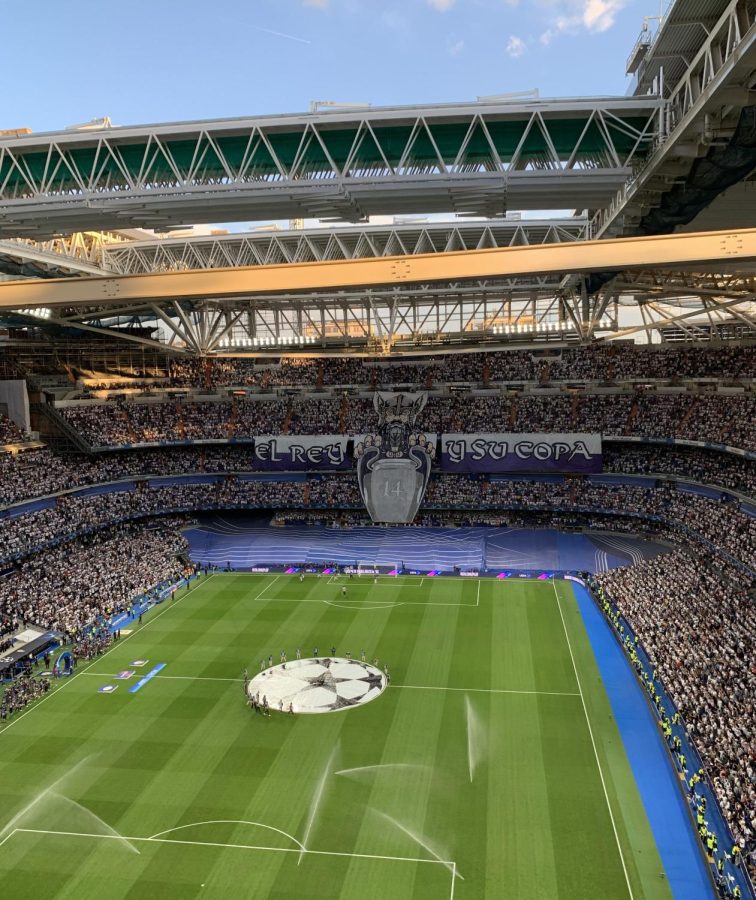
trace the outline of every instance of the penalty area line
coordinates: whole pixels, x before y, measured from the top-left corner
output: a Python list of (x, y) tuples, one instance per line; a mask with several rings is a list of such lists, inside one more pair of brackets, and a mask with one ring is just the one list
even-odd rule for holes
[(125, 840), (136, 843), (170, 844), (211, 847), (226, 849), (236, 849), (304, 855), (363, 859), (443, 865), (448, 868), (456, 866), (454, 861), (372, 854), (331, 851), (323, 851), (308, 849), (272, 847), (260, 845), (188, 840), (152, 837), (126, 837), (118, 835), (111, 835), (55, 830), (24, 828), (16, 828), (9, 836), (23, 833), (55, 836), (89, 838), (108, 840)]
[(265, 592), (274, 585), (276, 581), (280, 579), (281, 575), (279, 573), (270, 583), (263, 587), (263, 588), (257, 596), (253, 598), (252, 602), (259, 600)]

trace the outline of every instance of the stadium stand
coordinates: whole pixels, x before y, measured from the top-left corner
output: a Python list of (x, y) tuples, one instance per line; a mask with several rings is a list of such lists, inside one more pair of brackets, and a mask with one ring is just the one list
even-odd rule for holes
[(684, 726), (695, 744), (711, 776), (721, 808), (746, 859), (756, 848), (756, 765), (753, 740), (756, 705), (756, 675), (753, 664), (756, 653), (756, 619), (753, 612), (754, 595), (739, 573), (707, 554), (692, 556), (682, 550), (596, 576), (599, 584), (616, 603), (642, 643), (683, 718)]
[[(756, 397), (752, 394), (660, 394), (638, 391), (630, 393), (595, 394), (578, 392), (537, 395), (517, 393), (488, 396), (456, 394), (447, 396), (431, 395), (423, 414), (423, 425), (427, 432), (464, 432), (509, 431), (532, 432), (575, 431), (600, 432), (608, 436), (636, 436), (662, 439), (695, 440), (756, 451)], [(59, 410), (93, 447), (111, 447), (156, 442), (247, 439), (260, 435), (285, 433), (300, 434), (344, 433), (354, 435), (365, 431), (373, 419), (372, 398), (266, 401), (223, 401), (213, 402), (167, 401), (160, 403), (101, 403), (63, 407)]]
[(20, 429), (5, 415), (0, 414), (0, 445), (20, 443), (24, 440), (24, 436)]
[[(14, 454), (0, 452), (0, 507), (78, 487), (149, 475), (173, 475), (199, 473), (250, 472), (255, 467), (252, 455), (247, 445), (221, 444), (215, 445), (155, 448), (114, 451), (96, 454), (59, 454), (44, 446)], [(603, 462), (604, 472), (644, 476), (654, 474), (734, 490), (756, 499), (756, 464), (751, 460), (735, 454), (680, 445), (620, 442), (604, 442)]]
[[(444, 529), (481, 526), (573, 530), (652, 536), (675, 547), (675, 551), (597, 576), (596, 582), (631, 624), (673, 700), (702, 759), (734, 837), (747, 861), (755, 854), (756, 811), (752, 724), (756, 687), (752, 663), (755, 649), (752, 585), (756, 582), (756, 517), (750, 499), (756, 497), (756, 462), (742, 453), (756, 453), (756, 398), (752, 391), (756, 365), (752, 348), (651, 350), (619, 346), (607, 349), (568, 349), (555, 353), (474, 353), (395, 363), (357, 359), (203, 360), (174, 362), (163, 378), (150, 374), (150, 397), (62, 403), (57, 410), (97, 453), (60, 453), (48, 446), (0, 456), (0, 563), (8, 573), (0, 581), (0, 642), (26, 621), (63, 632), (82, 658), (102, 652), (112, 639), (101, 623), (130, 607), (135, 597), (159, 583), (175, 581), (187, 573), (187, 542), (182, 530), (196, 511), (262, 510), (281, 528), (324, 526), (349, 530), (370, 524), (353, 474), (260, 476), (246, 441), (264, 435), (363, 434), (375, 419), (371, 389), (394, 386), (431, 390), (422, 420), (425, 432), (600, 432), (605, 438), (602, 475), (540, 478), (433, 474), (413, 527)], [(6, 715), (39, 698), (45, 685), (39, 681), (6, 694)], [(141, 388), (137, 379), (87, 382), (87, 389)], [(236, 387), (251, 389), (256, 396), (201, 398), (201, 393)], [(24, 438), (14, 424), (0, 418), (0, 438), (16, 443)], [(737, 448), (739, 454), (675, 441)]]
[[(51, 507), (20, 510), (20, 515), (0, 519), (0, 561), (19, 558), (77, 535), (89, 532), (117, 522), (168, 512), (232, 508), (288, 509), (293, 508), (357, 508), (362, 506), (355, 479), (347, 476), (288, 480), (252, 480), (228, 475), (212, 483), (142, 484), (135, 490), (125, 483), (115, 492), (60, 497)], [(742, 511), (730, 500), (719, 500), (667, 486), (653, 487), (598, 484), (579, 479), (567, 482), (471, 479), (463, 476), (443, 475), (431, 482), (423, 509), (523, 510), (528, 512), (566, 510), (576, 513), (631, 515), (640, 520), (660, 521), (684, 534), (691, 534), (756, 574), (756, 518)]]
[(433, 358), (421, 357), (411, 362), (333, 357), (320, 359), (285, 357), (276, 365), (268, 359), (223, 359), (211, 361), (172, 361), (170, 367), (170, 383), (177, 387), (252, 386), (264, 388), (283, 386), (359, 385), (373, 387), (405, 384), (428, 388), (448, 383), (463, 382), (476, 384), (525, 381), (543, 383), (562, 380), (579, 381), (668, 380), (708, 378), (749, 379), (756, 377), (756, 367), (750, 347), (715, 349), (695, 348), (651, 349), (619, 344), (608, 348), (578, 348), (539, 354), (527, 351), (455, 354)]
[(177, 558), (186, 551), (187, 543), (179, 529), (187, 524), (185, 519), (164, 517), (157, 523), (128, 523), (68, 542), (39, 556), (32, 557), (0, 580), (0, 635), (29, 622), (62, 632), (71, 640), (77, 639), (85, 628), (102, 617), (110, 617), (123, 610), (140, 594), (157, 583), (178, 578), (187, 568), (187, 563)]

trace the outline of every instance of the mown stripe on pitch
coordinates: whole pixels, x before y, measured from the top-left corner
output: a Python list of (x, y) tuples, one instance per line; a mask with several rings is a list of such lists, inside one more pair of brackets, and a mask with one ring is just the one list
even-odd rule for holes
[[(538, 896), (539, 885), (543, 896), (558, 896), (540, 731), (541, 724), (535, 695), (497, 695), (489, 697), (491, 704), (499, 703), (500, 714), (492, 719), (497, 729), (495, 760), (489, 771), (487, 858), (487, 890), (493, 896)], [(508, 583), (500, 586), (501, 595), (494, 605), (493, 624), (491, 637), (494, 683), (506, 673), (525, 689), (535, 689), (540, 650), (531, 633), (529, 611), (532, 602), (530, 585)], [(509, 655), (516, 662), (509, 667), (504, 660)]]
[(571, 586), (561, 582), (559, 593), (577, 664), (581, 677), (587, 712), (590, 718), (610, 802), (632, 888), (636, 898), (669, 900), (671, 893), (668, 883), (659, 876), (664, 870), (622, 740), (619, 730), (613, 717), (611, 707), (579, 608)]
[[(387, 814), (411, 829), (426, 836), (429, 804), (443, 795), (444, 781), (449, 773), (436, 771), (435, 762), (447, 695), (439, 692), (431, 698), (411, 692), (398, 691), (387, 695), (383, 701), (391, 700), (393, 707), (391, 719), (387, 723), (380, 753), (374, 756), (376, 764), (405, 762), (420, 767), (412, 775), (398, 775), (393, 769), (385, 774), (376, 773), (366, 799), (364, 817), (352, 845), (356, 851), (405, 854), (411, 841), (377, 813)], [(392, 665), (395, 672), (405, 666), (407, 679), (415, 677), (416, 673), (428, 671), (428, 656), (433, 658), (434, 683), (447, 684), (455, 647), (458, 607), (409, 607), (421, 614), (396, 611), (395, 620), (402, 631), (403, 643), (412, 638), (411, 652), (406, 659)], [(386, 885), (386, 896), (412, 896), (417, 871), (409, 870), (391, 872), (391, 883)], [(351, 867), (340, 889), (342, 898), (358, 896), (364, 871)], [(428, 835), (434, 845), (439, 842), (439, 835)], [(413, 628), (408, 625), (408, 617), (418, 622)]]

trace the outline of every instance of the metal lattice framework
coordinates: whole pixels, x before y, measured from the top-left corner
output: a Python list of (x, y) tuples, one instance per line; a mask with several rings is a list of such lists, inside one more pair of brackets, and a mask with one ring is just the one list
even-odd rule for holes
[(553, 208), (556, 196), (561, 208), (596, 208), (605, 205), (638, 166), (655, 140), (661, 101), (647, 97), (480, 103), (331, 112), (21, 136), (0, 140), (0, 236), (42, 236), (64, 231), (199, 222), (333, 217), (355, 222), (374, 214), (452, 212), (492, 217), (511, 209)]
[(584, 236), (588, 220), (583, 217), (559, 219), (496, 220), (461, 222), (431, 222), (283, 231), (266, 231), (121, 243), (103, 247), (102, 264), (109, 271), (120, 274), (207, 269), (234, 268), (249, 266), (424, 254), (558, 243), (577, 240)]
[[(218, 352), (272, 352), (317, 342), (321, 348), (418, 346), (458, 342), (581, 340), (663, 330), (675, 323), (693, 338), (721, 323), (735, 320), (750, 330), (753, 325), (755, 230), (587, 242), (546, 243), (489, 250), (451, 252), (221, 269), (185, 271), (89, 279), (0, 284), (0, 308), (31, 320), (44, 317), (47, 324), (118, 336), (147, 346), (194, 354)], [(604, 267), (622, 273), (603, 291), (588, 297), (579, 281), (575, 289), (563, 290), (557, 283), (565, 270), (590, 272)], [(621, 313), (629, 305), (640, 305), (642, 321), (627, 328)]]
[[(650, 51), (649, 69), (658, 73), (660, 67), (678, 73), (674, 81), (666, 87), (663, 107), (652, 150), (640, 170), (622, 186), (610, 203), (596, 212), (589, 231), (592, 237), (633, 233), (643, 215), (659, 203), (660, 197), (674, 185), (688, 175), (695, 160), (705, 155), (711, 145), (725, 143), (732, 134), (741, 109), (756, 102), (756, 3), (752, 0), (730, 0), (715, 22), (688, 14), (684, 4), (678, 3), (673, 9), (666, 27), (661, 29), (656, 48)], [(688, 55), (688, 46), (673, 38), (678, 29), (691, 27), (696, 38), (692, 44), (696, 49)]]
[(7, 268), (12, 271), (21, 270), (21, 274), (62, 276), (76, 274), (101, 275), (110, 271), (103, 259), (104, 248), (115, 243), (125, 242), (125, 238), (110, 232), (79, 232), (42, 241), (36, 241), (26, 238), (11, 238), (0, 241), (0, 272)]
[[(116, 277), (104, 283), (99, 295), (90, 286), (49, 303), (46, 322), (185, 353), (266, 351), (308, 340), (329, 347), (456, 341), (541, 341), (674, 332), (688, 340), (708, 339), (725, 330), (754, 333), (754, 262), (738, 260), (724, 246), (709, 265), (626, 267), (574, 265), (571, 261), (514, 271), (461, 271), (439, 278), (415, 265), (416, 260), (471, 250), (542, 246), (635, 233), (644, 217), (689, 176), (695, 161), (730, 142), (743, 108), (756, 102), (756, 0), (679, 0), (665, 14), (657, 34), (634, 49), (638, 74), (636, 97), (557, 100), (492, 100), (471, 104), (347, 110), (306, 114), (9, 137), (0, 140), (0, 238), (0, 268), (16, 274), (175, 273), (190, 270), (213, 277), (205, 290), (130, 296)], [(108, 244), (87, 233), (36, 245), (31, 238), (90, 228), (165, 227), (189, 222), (305, 218), (362, 222), (370, 215), (439, 212), (488, 216), (490, 221), (429, 222), (253, 233)], [(294, 283), (282, 270), (298, 264), (384, 261), (395, 259), (390, 274), (365, 282)], [(281, 278), (229, 292), (214, 288), (232, 269), (281, 266)], [(502, 218), (506, 210), (556, 207), (591, 210), (591, 220), (518, 221)], [(752, 200), (745, 191), (729, 195), (720, 227), (756, 225)], [(602, 270), (618, 274), (589, 297), (583, 274)], [(40, 321), (36, 302), (5, 307), (19, 321)], [(736, 220), (727, 214), (739, 203)]]

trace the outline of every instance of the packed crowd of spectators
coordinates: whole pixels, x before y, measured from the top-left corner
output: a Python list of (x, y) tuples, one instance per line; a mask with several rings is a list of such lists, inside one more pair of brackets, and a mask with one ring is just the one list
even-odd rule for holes
[(24, 440), (24, 436), (22, 432), (14, 422), (4, 414), (0, 413), (0, 445), (19, 443)]
[(103, 617), (109, 618), (127, 608), (135, 597), (157, 583), (177, 579), (186, 568), (186, 563), (178, 558), (188, 547), (179, 529), (185, 522), (175, 517), (162, 519), (157, 523), (127, 523), (76, 539), (32, 557), (14, 567), (10, 573), (0, 579), (0, 618), (5, 633), (12, 633), (29, 623), (64, 633), (68, 642), (92, 640), (91, 625)]
[[(636, 392), (597, 394), (579, 392), (536, 394), (514, 392), (492, 395), (430, 395), (419, 423), (427, 432), (599, 432), (609, 436), (636, 436), (696, 440), (756, 450), (756, 394), (707, 394)], [(138, 443), (247, 439), (270, 434), (362, 434), (376, 425), (372, 398), (343, 398), (266, 401), (245, 400), (198, 402), (173, 400), (157, 403), (100, 403), (60, 408), (65, 418), (93, 446), (119, 446)]]
[(611, 436), (635, 436), (692, 440), (735, 446), (752, 451), (756, 450), (756, 395), (724, 394), (711, 395), (682, 393), (660, 394), (641, 391), (630, 393), (607, 394), (563, 393), (546, 395), (516, 394), (471, 397), (463, 395), (448, 397), (430, 396), (422, 415), (425, 428), (432, 432), (593, 432)]
[(252, 481), (228, 476), (214, 483), (202, 484), (184, 484), (162, 487), (144, 486), (136, 490), (124, 490), (88, 496), (62, 496), (51, 506), (11, 518), (0, 519), (0, 562), (21, 557), (37, 549), (50, 546), (77, 535), (93, 532), (109, 524), (171, 512), (183, 512), (202, 509), (269, 508), (281, 506), (354, 506), (360, 501), (356, 478), (327, 478), (302, 481)]
[[(579, 477), (562, 481), (493, 480), (448, 474), (433, 476), (423, 502), (423, 510), (516, 510), (547, 513), (569, 511), (585, 516), (598, 514), (659, 521), (680, 532), (694, 534), (720, 548), (752, 571), (756, 571), (756, 518), (747, 515), (734, 503), (679, 490), (673, 485), (650, 487), (595, 483)], [(299, 480), (257, 480), (225, 475), (212, 483), (184, 483), (171, 486), (142, 485), (138, 488), (89, 496), (61, 496), (53, 505), (12, 518), (0, 519), (0, 561), (17, 558), (75, 535), (90, 532), (113, 523), (164, 513), (195, 510), (256, 508), (277, 510), (303, 508), (349, 510), (363, 507), (354, 474)]]
[[(175, 398), (155, 403), (128, 403), (122, 402), (94, 403), (63, 408), (61, 412), (67, 421), (93, 446), (118, 446), (143, 443), (239, 439), (265, 434), (281, 434), (285, 429), (285, 423), (290, 413), (290, 404), (286, 402), (262, 402), (241, 400), (210, 402), (184, 402)], [(311, 430), (316, 432), (320, 429), (314, 423)], [(331, 427), (338, 428), (337, 417)], [(339, 405), (334, 404), (334, 415)]]
[[(0, 453), (0, 507), (82, 486), (136, 477), (204, 473), (250, 472), (254, 470), (255, 461), (250, 447), (242, 443), (114, 451), (91, 455), (77, 454), (59, 455), (44, 447), (15, 454)], [(743, 492), (756, 498), (756, 462), (732, 454), (677, 445), (657, 445), (605, 442), (603, 448), (604, 472), (640, 475), (653, 474), (668, 475)]]
[(665, 380), (705, 378), (750, 379), (756, 377), (756, 361), (751, 347), (693, 347), (651, 348), (625, 344), (543, 351), (517, 350), (492, 352), (457, 353), (397, 361), (380, 358), (331, 357), (327, 358), (283, 357), (273, 363), (269, 358), (184, 360), (171, 361), (170, 384), (181, 387), (255, 386), (261, 388), (284, 386), (337, 386), (360, 385), (370, 387), (401, 385), (430, 387), (453, 383), (488, 383), (525, 381), (543, 383), (568, 380), (580, 381)]
[(153, 475), (168, 475), (188, 473), (219, 473), (249, 470), (252, 466), (252, 454), (248, 445), (208, 445), (192, 447), (148, 448), (135, 451), (113, 451), (94, 455), (76, 454), (59, 455), (45, 447), (16, 454), (0, 453), (0, 508), (32, 497), (44, 496), (80, 486), (114, 481), (119, 479)]
[(677, 490), (673, 486), (641, 487), (612, 484), (595, 484), (579, 479), (558, 483), (537, 481), (511, 480), (490, 481), (470, 479), (465, 476), (444, 475), (430, 481), (423, 503), (424, 507), (473, 508), (477, 509), (518, 507), (547, 512), (568, 509), (578, 511), (622, 514), (626, 512), (640, 518), (654, 517), (679, 530), (692, 532), (724, 550), (756, 573), (756, 519), (741, 511), (736, 504)]
[[(88, 366), (82, 359), (76, 365), (54, 364), (51, 360), (24, 358), (25, 370), (31, 375), (55, 375), (93, 390), (151, 391), (162, 388), (205, 391), (235, 387), (265, 391), (285, 387), (332, 387), (336, 386), (438, 388), (457, 383), (478, 386), (525, 382), (547, 385), (563, 382), (596, 382), (603, 383), (661, 381), (674, 384), (686, 380), (715, 379), (726, 381), (751, 380), (756, 376), (756, 355), (752, 346), (707, 345), (654, 347), (635, 345), (626, 341), (587, 347), (459, 352), (411, 357), (295, 356), (241, 358), (155, 359), (154, 366), (122, 368), (116, 363), (105, 372), (100, 356)], [(20, 377), (10, 358), (6, 363), (10, 377)]]
[(641, 475), (653, 474), (666, 475), (731, 489), (756, 497), (756, 462), (732, 454), (678, 445), (657, 446), (648, 444), (604, 443), (603, 448), (603, 466), (605, 472)]
[(633, 628), (667, 690), (682, 715), (686, 727), (707, 768), (724, 813), (745, 855), (756, 852), (756, 621), (752, 583), (744, 583), (740, 573), (724, 565), (721, 559), (697, 552), (695, 558), (682, 550), (600, 575), (597, 580)]

